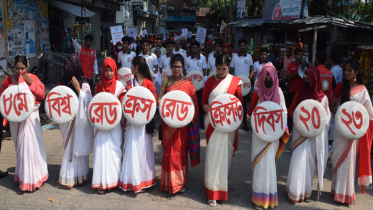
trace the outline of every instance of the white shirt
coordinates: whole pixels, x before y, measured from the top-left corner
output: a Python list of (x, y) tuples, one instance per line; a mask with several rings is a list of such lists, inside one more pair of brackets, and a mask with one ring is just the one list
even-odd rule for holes
[(199, 60), (198, 58), (192, 58), (192, 56), (189, 56), (186, 61), (186, 68), (187, 72), (191, 71), (192, 70), (197, 70), (202, 72), (202, 70), (207, 68), (206, 57), (200, 54), (199, 56)]
[(208, 55), (208, 59), (210, 59), (210, 57), (213, 57), (215, 53), (215, 51), (213, 51)]
[(143, 54), (138, 55), (143, 57), (145, 58), (149, 68), (149, 70), (153, 71), (155, 68), (155, 66), (158, 66), (158, 60), (157, 56), (153, 53), (152, 53), (145, 55), (142, 53)]
[(207, 68), (210, 69), (210, 74), (212, 73), (216, 73), (216, 69), (215, 62), (216, 59), (215, 56), (213, 56), (209, 58), (208, 61)]
[(231, 61), (230, 67), (234, 68), (234, 75), (237, 76), (242, 75), (249, 76), (250, 72), (250, 66), (253, 66), (253, 61), (251, 55), (247, 53), (246, 56), (238, 56), (238, 54), (234, 55)]
[(132, 67), (132, 61), (135, 56), (136, 58), (136, 54), (134, 52), (130, 51), (129, 50), (130, 54), (126, 53), (122, 53), (124, 52), (122, 50), (120, 53), (119, 51), (118, 58), (118, 63), (122, 64), (121, 65), (121, 67), (125, 67), (130, 68)]
[(166, 69), (164, 68), (170, 67), (170, 63), (171, 57), (167, 57), (167, 53), (166, 55), (163, 55), (160, 59), (159, 68)]
[(186, 51), (181, 48), (180, 47), (179, 51), (175, 51), (177, 50), (173, 49), (173, 53), (176, 54), (181, 54), (183, 57), (185, 62), (186, 58), (187, 60), (187, 55)]
[[(74, 40), (73, 38), (73, 45), (79, 56), (81, 51), (81, 46), (78, 44), (76, 39)], [(95, 74), (97, 75), (98, 73), (98, 71), (97, 58), (95, 54), (95, 60), (93, 65), (94, 73)]]
[[(255, 79), (257, 79), (258, 75), (259, 72), (264, 64), (265, 63), (260, 64), (259, 61), (256, 61), (253, 66), (253, 68), (255, 75)], [(266, 63), (270, 63), (272, 62), (268, 62)]]

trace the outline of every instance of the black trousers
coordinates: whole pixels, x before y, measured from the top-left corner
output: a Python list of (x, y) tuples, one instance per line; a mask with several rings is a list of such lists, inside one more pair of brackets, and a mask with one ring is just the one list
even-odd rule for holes
[(204, 125), (204, 121), (203, 117), (205, 114), (205, 113), (201, 105), (201, 101), (202, 97), (203, 88), (198, 91), (196, 91), (198, 101), (199, 107), (199, 116), (200, 126), (203, 125)]
[[(289, 92), (284, 95), (285, 99), (285, 101), (287, 109), (289, 109), (293, 101), (295, 94), (296, 93), (291, 93)], [(288, 120), (287, 118), (288, 124), (288, 129), (291, 130), (292, 130), (293, 126), (293, 122), (292, 117), (291, 118), (288, 114)]]

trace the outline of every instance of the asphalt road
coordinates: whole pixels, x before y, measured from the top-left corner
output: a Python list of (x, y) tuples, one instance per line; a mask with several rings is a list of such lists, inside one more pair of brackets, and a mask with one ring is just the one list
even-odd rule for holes
[[(119, 188), (100, 196), (96, 190), (91, 188), (92, 164), (92, 154), (90, 158), (90, 179), (84, 185), (75, 187), (71, 190), (58, 187), (58, 178), (63, 155), (62, 138), (57, 125), (53, 124), (55, 128), (42, 131), (47, 154), (49, 178), (41, 188), (32, 193), (19, 191), (18, 184), (13, 180), (16, 162), (14, 144), (9, 134), (3, 132), (5, 137), (0, 155), (0, 170), (8, 170), (9, 174), (6, 178), (0, 179), (0, 209), (125, 209), (208, 209), (213, 207), (208, 206), (204, 188), (204, 166), (206, 147), (205, 132), (201, 129), (201, 164), (194, 168), (189, 167), (189, 179), (187, 183), (185, 192), (171, 195), (160, 191), (161, 162), (163, 153), (161, 145), (156, 134), (153, 138), (154, 150), (158, 184), (149, 189), (144, 193), (136, 194), (132, 192), (124, 192)], [(288, 200), (285, 192), (287, 175), (291, 156), (291, 147), (289, 142), (284, 152), (278, 161), (277, 170), (279, 206), (275, 209), (373, 209), (373, 190), (367, 190), (367, 194), (363, 195), (356, 189), (357, 202), (350, 207), (334, 202), (330, 193), (331, 186), (332, 170), (331, 162), (328, 163), (324, 180), (324, 191), (317, 201), (316, 196), (316, 176), (314, 180), (313, 191), (310, 203), (291, 204)], [(255, 209), (251, 199), (251, 183), (252, 179), (251, 160), (251, 131), (246, 132), (240, 128), (239, 133), (239, 146), (236, 155), (233, 159), (229, 178), (230, 182), (228, 196), (228, 202), (218, 202), (216, 209)], [(156, 118), (157, 124), (159, 124), (159, 118)]]

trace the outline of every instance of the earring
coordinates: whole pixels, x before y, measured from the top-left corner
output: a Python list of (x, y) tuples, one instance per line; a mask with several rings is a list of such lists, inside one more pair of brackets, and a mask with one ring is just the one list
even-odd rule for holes
[(356, 77), (355, 75), (354, 79), (355, 83), (357, 81)]

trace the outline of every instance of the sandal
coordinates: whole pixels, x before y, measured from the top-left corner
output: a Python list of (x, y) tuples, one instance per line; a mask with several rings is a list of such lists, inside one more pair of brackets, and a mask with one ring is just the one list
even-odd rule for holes
[(100, 188), (98, 189), (97, 190), (98, 194), (104, 194), (105, 192), (106, 191), (101, 188)]
[(213, 207), (215, 207), (217, 204), (216, 200), (208, 200), (209, 205)]
[(263, 206), (255, 205), (255, 209), (258, 210), (263, 210), (264, 209)]

